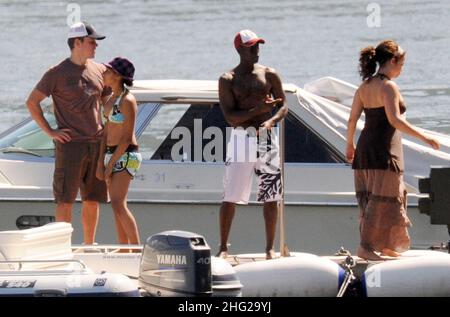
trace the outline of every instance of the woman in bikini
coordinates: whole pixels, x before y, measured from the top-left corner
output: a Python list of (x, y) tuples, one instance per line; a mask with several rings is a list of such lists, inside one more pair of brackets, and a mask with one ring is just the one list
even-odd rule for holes
[(101, 156), (97, 165), (97, 177), (106, 181), (114, 213), (119, 244), (140, 244), (138, 229), (135, 219), (127, 206), (127, 195), (130, 183), (140, 166), (142, 160), (141, 155), (138, 151), (138, 147), (134, 131), (137, 111), (136, 99), (127, 88), (133, 85), (134, 69), (133, 64), (125, 58), (117, 57), (105, 65), (108, 69), (103, 73), (104, 85), (112, 88), (112, 93), (109, 99), (104, 105), (104, 116), (106, 121), (101, 149)]
[[(357, 90), (355, 94), (348, 123), (347, 146), (346, 155), (354, 170), (355, 187), (356, 195), (360, 211), (360, 245), (356, 255), (362, 258), (370, 260), (384, 260), (380, 255), (395, 257), (410, 248), (410, 240), (407, 228), (411, 225), (406, 213), (406, 192), (402, 176), (404, 167), (401, 132), (406, 133), (423, 141), (435, 149), (439, 148), (439, 142), (412, 125), (406, 120), (403, 114), (406, 110), (402, 97), (396, 83), (392, 80), (401, 74), (405, 59), (405, 53), (396, 42), (390, 40), (381, 42), (377, 47), (370, 46), (361, 50), (360, 57), (360, 72), (363, 82)], [(365, 125), (362, 131), (355, 150), (354, 137), (357, 122), (364, 110), (365, 116)], [(379, 68), (377, 72), (377, 63)]]

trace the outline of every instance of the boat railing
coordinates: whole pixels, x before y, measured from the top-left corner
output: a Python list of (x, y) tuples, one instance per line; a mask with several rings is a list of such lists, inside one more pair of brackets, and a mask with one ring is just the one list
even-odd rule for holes
[[(64, 259), (59, 260), (1, 260), (0, 265), (5, 264), (11, 269), (9, 270), (18, 271), (24, 271), (24, 264), (34, 264), (32, 265), (41, 264), (50, 264), (49, 268), (50, 267), (54, 268), (56, 266), (63, 264), (74, 264), (79, 265), (81, 270), (86, 270), (87, 268), (86, 264), (82, 260), (72, 259)], [(43, 267), (28, 267), (27, 270), (34, 269), (46, 269)], [(12, 264), (18, 264), (17, 270)], [(60, 269), (66, 271), (67, 267)], [(75, 272), (75, 267), (71, 269)], [(5, 270), (0, 269), (1, 272)]]
[(72, 252), (75, 253), (119, 253), (125, 250), (132, 251), (130, 252), (134, 253), (138, 251), (142, 252), (143, 246), (141, 245), (117, 244), (109, 245), (104, 245), (98, 244), (100, 245), (72, 245)]

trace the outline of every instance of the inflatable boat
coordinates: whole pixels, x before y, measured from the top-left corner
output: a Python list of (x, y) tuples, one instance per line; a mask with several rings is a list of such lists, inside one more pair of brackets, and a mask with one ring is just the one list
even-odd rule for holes
[(402, 296), (450, 296), (450, 255), (446, 252), (427, 250), (409, 250), (400, 257), (377, 262), (369, 262), (344, 252), (336, 255), (320, 256), (308, 253), (291, 252), (289, 257), (280, 257), (266, 261), (263, 254), (243, 254), (230, 256), (226, 259), (211, 256), (211, 250), (203, 235), (184, 231), (166, 231), (150, 236), (142, 246), (120, 245), (100, 245), (78, 246), (71, 245), (72, 226), (66, 223), (51, 223), (38, 228), (0, 232), (0, 296), (164, 296), (239, 297), (312, 296), (316, 297), (353, 296), (357, 297)]
[(72, 226), (67, 223), (51, 223), (44, 226), (31, 229), (0, 232), (0, 297), (9, 296), (92, 296), (127, 297), (140, 295), (135, 282), (125, 275), (117, 273), (97, 273), (90, 269), (80, 260), (74, 259), (71, 247)]

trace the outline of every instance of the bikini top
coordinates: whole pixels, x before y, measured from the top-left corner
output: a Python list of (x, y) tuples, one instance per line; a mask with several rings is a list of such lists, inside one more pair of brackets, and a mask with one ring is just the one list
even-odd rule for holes
[(108, 118), (109, 122), (117, 124), (123, 124), (124, 120), (124, 115), (121, 113), (120, 108), (121, 103), (123, 98), (126, 94), (129, 91), (125, 88), (124, 90), (114, 104), (107, 118)]

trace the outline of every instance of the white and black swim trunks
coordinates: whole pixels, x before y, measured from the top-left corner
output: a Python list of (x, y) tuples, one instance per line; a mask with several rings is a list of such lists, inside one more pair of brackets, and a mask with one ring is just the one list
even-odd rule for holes
[(255, 130), (236, 128), (232, 130), (230, 139), (227, 145), (227, 154), (225, 166), (224, 183), (224, 194), (223, 201), (241, 204), (247, 204), (249, 200), (251, 192), (253, 179), (253, 173), (257, 175), (258, 185), (257, 200), (262, 202), (281, 201), (283, 190), (281, 177), (278, 132), (278, 128), (274, 127), (269, 131), (265, 129)]

